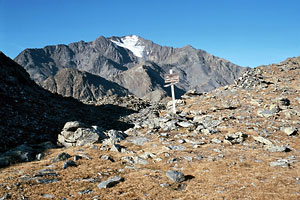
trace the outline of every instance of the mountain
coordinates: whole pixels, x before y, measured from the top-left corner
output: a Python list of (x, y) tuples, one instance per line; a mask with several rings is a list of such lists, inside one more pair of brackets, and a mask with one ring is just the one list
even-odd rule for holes
[[(134, 112), (133, 110), (110, 104), (99, 106), (86, 105), (73, 98), (65, 98), (60, 95), (52, 93), (44, 89), (31, 80), (29, 75), (24, 68), (0, 52), (0, 113), (1, 117), (0, 126), (0, 135), (1, 139), (0, 144), (1, 148), (0, 153), (17, 146), (21, 144), (38, 144), (42, 142), (51, 141), (56, 143), (57, 137), (66, 122), (70, 121), (79, 120), (85, 124), (96, 125), (105, 129), (110, 129), (113, 127), (120, 130), (129, 128), (132, 125), (119, 121), (120, 117)], [(99, 96), (102, 92), (111, 91), (121, 92), (123, 94), (127, 94), (127, 91), (120, 87), (106, 81), (89, 74), (70, 69), (64, 69), (70, 71), (76, 77), (82, 77), (81, 81), (76, 81), (86, 86), (91, 82), (85, 81), (85, 76), (90, 77), (89, 81), (94, 79), (94, 83), (95, 90), (90, 90), (91, 94)], [(52, 81), (48, 79), (49, 85), (55, 84), (59, 92), (60, 90), (60, 82), (55, 80), (61, 80), (54, 77)], [(88, 90), (83, 90), (82, 93), (75, 93), (80, 97)], [(105, 85), (105, 89), (97, 88), (96, 85)], [(57, 76), (64, 75), (62, 70)], [(75, 86), (70, 86), (71, 82), (66, 90)]]
[[(40, 84), (49, 77), (54, 75), (60, 70), (64, 68), (72, 68), (94, 74), (115, 82), (126, 88), (138, 97), (142, 97), (150, 92), (158, 89), (168, 91), (169, 89), (163, 88), (164, 83), (163, 79), (165, 74), (168, 74), (170, 69), (179, 74), (180, 78), (180, 82), (176, 85), (181, 94), (189, 90), (193, 89), (199, 92), (211, 91), (216, 88), (233, 83), (234, 79), (238, 78), (240, 74), (249, 69), (240, 67), (226, 60), (214, 56), (202, 50), (196, 49), (189, 45), (182, 48), (177, 48), (161, 46), (150, 41), (134, 35), (129, 36), (104, 38), (106, 37), (101, 36), (94, 41), (88, 42), (83, 41), (72, 43), (68, 45), (59, 45), (49, 46), (39, 49), (27, 49), (20, 53), (14, 60), (19, 64), (25, 68), (33, 80)], [(138, 70), (141, 66), (145, 66), (149, 69), (143, 72)], [(151, 71), (155, 73), (147, 73)]]
[(63, 96), (69, 96), (84, 101), (95, 101), (108, 95), (109, 96), (115, 95), (120, 96), (126, 96), (129, 94), (128, 90), (113, 82), (107, 80), (99, 76), (94, 75), (87, 72), (83, 72), (76, 69), (70, 68), (63, 68), (54, 75), (49, 77), (41, 83), (42, 87), (52, 92), (53, 93), (57, 93)]

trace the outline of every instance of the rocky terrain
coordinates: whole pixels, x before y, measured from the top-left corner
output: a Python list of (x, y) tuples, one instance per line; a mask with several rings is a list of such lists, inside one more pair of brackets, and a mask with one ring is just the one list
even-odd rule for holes
[[(164, 83), (164, 75), (168, 73), (171, 68), (180, 75), (180, 81), (177, 85), (177, 91), (176, 93), (179, 97), (189, 90), (193, 89), (199, 92), (205, 92), (210, 91), (216, 88), (230, 84), (244, 72), (249, 68), (240, 67), (226, 60), (214, 56), (202, 50), (196, 49), (191, 46), (187, 46), (180, 48), (176, 48), (161, 46), (150, 41), (134, 35), (129, 36), (105, 38), (101, 36), (94, 41), (88, 42), (83, 41), (72, 43), (68, 45), (62, 45), (47, 46), (41, 49), (27, 49), (20, 53), (14, 60), (19, 64), (24, 67), (34, 81), (55, 93), (54, 75), (55, 82), (62, 84), (67, 84), (64, 78), (74, 76), (73, 70), (66, 70), (57, 75), (61, 69), (70, 68), (90, 73), (116, 83), (127, 89), (136, 96), (141, 98), (159, 89), (160, 93), (166, 93), (170, 95), (170, 91), (163, 87)], [(87, 85), (79, 85), (79, 91), (94, 90), (88, 83)], [(57, 92), (65, 97), (71, 94), (66, 90), (58, 90)], [(73, 97), (84, 101), (86, 98), (79, 95), (74, 92)], [(70, 87), (68, 85), (59, 85), (60, 88)], [(121, 90), (115, 90), (116, 94), (122, 96), (123, 93), (117, 93)], [(81, 76), (75, 78), (81, 79)], [(61, 77), (61, 73), (65, 75)]]
[[(72, 113), (72, 117), (56, 118), (58, 124), (57, 142), (65, 148), (45, 148), (42, 153), (36, 155), (35, 161), (12, 165), (1, 169), (0, 180), (0, 199), (7, 199), (300, 199), (300, 137), (300, 57), (288, 59), (278, 64), (258, 67), (246, 72), (232, 84), (206, 93), (200, 93), (196, 91), (189, 91), (177, 100), (177, 115), (171, 114), (170, 103), (152, 105), (144, 101), (129, 97), (117, 98), (105, 98), (96, 105), (85, 105), (75, 102), (82, 107), (73, 107), (74, 100), (68, 99), (68, 103), (62, 104), (66, 100), (56, 95), (52, 98), (49, 93), (35, 86), (35, 90), (47, 94), (47, 102), (34, 102), (28, 106), (32, 111), (30, 116), (36, 117), (36, 111), (40, 115), (52, 101), (59, 105), (65, 105), (59, 109), (69, 109), (61, 113)], [(16, 65), (5, 63), (9, 71), (14, 65), (18, 73), (7, 72), (1, 66), (1, 73), (5, 72), (5, 76), (1, 76), (1, 116), (7, 116), (3, 122), (7, 123), (17, 115), (25, 119), (25, 110), (16, 114), (23, 93), (27, 96), (33, 95), (28, 75)], [(85, 117), (92, 116), (99, 112), (105, 113), (106, 123), (111, 119), (106, 113), (113, 110), (101, 108), (109, 102), (119, 105), (128, 106), (128, 110), (138, 110), (138, 112), (125, 112), (118, 119), (118, 123), (132, 124), (131, 128), (111, 123), (106, 129), (100, 121), (88, 121)], [(32, 125), (16, 126), (20, 131), (31, 126), (31, 131), (42, 124), (49, 124), (51, 117)], [(12, 124), (1, 124), (2, 130), (8, 127), (12, 130), (5, 132), (7, 137), (14, 130)], [(57, 107), (48, 110), (47, 116), (51, 116), (51, 111), (57, 110)], [(43, 127), (42, 130), (52, 132), (49, 128)], [(74, 115), (80, 111), (84, 116)], [(7, 76), (7, 73), (13, 73), (15, 76)], [(20, 101), (14, 103), (15, 98)], [(116, 109), (125, 109), (123, 106)], [(22, 103), (22, 109), (26, 108)], [(90, 110), (84, 110), (87, 106)]]
[[(60, 132), (66, 122), (74, 120), (79, 120), (88, 125), (98, 125), (105, 129), (109, 129), (113, 127), (118, 130), (125, 130), (133, 125), (119, 121), (119, 117), (135, 112), (140, 108), (137, 106), (131, 106), (131, 109), (118, 106), (118, 102), (122, 105), (122, 99), (110, 103), (105, 99), (107, 103), (105, 105), (99, 103), (99, 106), (83, 104), (72, 98), (64, 98), (60, 95), (54, 94), (40, 87), (30, 79), (29, 74), (19, 65), (7, 57), (1, 51), (0, 56), (0, 86), (0, 113), (1, 117), (0, 128), (1, 136), (0, 147), (1, 145), (0, 153), (22, 144), (39, 144), (42, 142), (51, 141), (56, 143), (58, 133)], [(139, 102), (139, 100), (132, 96), (126, 97), (127, 102), (134, 101)], [(147, 106), (142, 104), (139, 106)]]

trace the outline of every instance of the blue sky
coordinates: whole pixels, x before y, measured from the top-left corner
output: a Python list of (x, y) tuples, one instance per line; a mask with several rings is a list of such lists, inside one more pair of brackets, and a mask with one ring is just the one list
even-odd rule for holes
[(253, 67), (264, 64), (277, 63), (289, 57), (300, 56), (300, 0), (0, 0), (0, 50), (13, 59), (25, 48), (40, 48), (47, 45), (66, 44), (82, 40), (91, 41), (102, 35), (106, 37), (127, 35), (134, 34), (153, 41), (161, 45), (180, 47), (189, 44), (198, 49), (202, 49), (216, 56), (224, 58), (238, 65)]

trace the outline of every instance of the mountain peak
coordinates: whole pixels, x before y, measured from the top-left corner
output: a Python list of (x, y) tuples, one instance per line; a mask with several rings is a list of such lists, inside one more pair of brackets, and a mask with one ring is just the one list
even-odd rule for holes
[(129, 50), (136, 56), (141, 58), (142, 56), (143, 58), (144, 50), (145, 46), (143, 45), (142, 44), (142, 43), (139, 36), (135, 35), (129, 35), (119, 38), (115, 37), (111, 38), (111, 42), (112, 42), (121, 47), (125, 48)]

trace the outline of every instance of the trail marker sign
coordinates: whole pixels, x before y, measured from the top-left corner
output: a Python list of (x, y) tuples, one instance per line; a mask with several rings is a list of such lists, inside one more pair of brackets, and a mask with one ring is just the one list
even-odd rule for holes
[(168, 87), (171, 86), (172, 101), (173, 109), (173, 113), (176, 114), (175, 100), (175, 96), (174, 85), (179, 82), (179, 74), (174, 73), (173, 75), (173, 71), (171, 68), (170, 73), (171, 74), (166, 74), (165, 77), (165, 83), (169, 83), (166, 85), (164, 85), (164, 87)]

